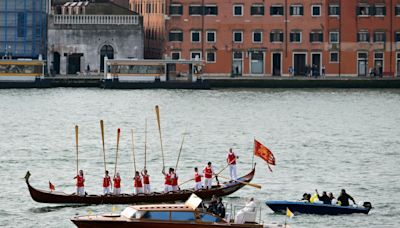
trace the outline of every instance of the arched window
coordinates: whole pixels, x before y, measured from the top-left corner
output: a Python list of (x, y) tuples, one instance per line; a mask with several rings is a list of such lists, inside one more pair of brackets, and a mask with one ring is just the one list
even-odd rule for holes
[(100, 71), (103, 72), (104, 72), (104, 58), (106, 55), (108, 59), (114, 59), (114, 50), (112, 46), (110, 45), (105, 45), (101, 48), (100, 53)]

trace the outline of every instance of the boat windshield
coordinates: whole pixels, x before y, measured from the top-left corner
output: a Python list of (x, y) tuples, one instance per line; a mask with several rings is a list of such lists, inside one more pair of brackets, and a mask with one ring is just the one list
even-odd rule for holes
[(196, 221), (195, 216), (193, 212), (187, 212), (181, 211), (183, 212), (171, 212), (171, 220), (176, 221)]
[(220, 218), (210, 214), (202, 213), (201, 212), (200, 218), (202, 222), (210, 222), (212, 223), (217, 222), (221, 222), (221, 219)]
[(170, 212), (168, 211), (149, 211), (145, 213), (142, 218), (144, 219), (157, 220), (169, 220), (169, 216)]

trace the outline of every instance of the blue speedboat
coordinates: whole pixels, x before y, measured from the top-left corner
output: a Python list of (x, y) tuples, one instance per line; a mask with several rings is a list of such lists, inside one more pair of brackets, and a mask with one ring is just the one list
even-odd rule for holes
[(276, 213), (286, 213), (287, 208), (295, 214), (308, 214), (331, 215), (348, 214), (357, 213), (361, 213), (368, 214), (372, 207), (369, 202), (365, 202), (363, 206), (344, 206), (328, 204), (314, 203), (305, 202), (287, 201), (266, 201), (266, 205), (272, 209)]

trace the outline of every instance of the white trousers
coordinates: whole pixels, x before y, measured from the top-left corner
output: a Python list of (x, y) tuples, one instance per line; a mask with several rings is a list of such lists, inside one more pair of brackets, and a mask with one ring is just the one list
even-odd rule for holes
[(205, 178), (204, 181), (204, 187), (210, 189), (211, 189), (212, 183), (212, 178)]
[(233, 180), (237, 180), (236, 165), (237, 164), (233, 164), (229, 165), (230, 174), (230, 178)]
[(149, 194), (151, 192), (151, 188), (150, 184), (144, 184), (144, 189), (143, 187), (144, 191), (145, 194)]
[(84, 187), (77, 187), (77, 195), (82, 196), (86, 195), (85, 194), (85, 192)]
[(134, 187), (134, 194), (136, 195), (143, 192), (143, 191), (142, 187)]
[(112, 193), (111, 192), (111, 191), (110, 187), (103, 187), (103, 193), (104, 195)]
[(176, 192), (180, 190), (179, 189), (178, 185), (173, 185), (172, 187), (172, 191)]
[(197, 190), (204, 188), (203, 187), (201, 180), (200, 182), (196, 182), (195, 185), (194, 189)]
[(164, 192), (167, 193), (171, 191), (172, 191), (172, 186), (170, 185), (165, 185), (164, 188)]
[(118, 188), (114, 187), (113, 192), (114, 195), (120, 195), (121, 193), (121, 188)]

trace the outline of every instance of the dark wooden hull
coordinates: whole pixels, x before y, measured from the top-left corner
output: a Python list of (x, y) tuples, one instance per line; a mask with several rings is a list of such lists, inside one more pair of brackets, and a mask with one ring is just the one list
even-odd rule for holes
[[(72, 194), (67, 194), (60, 192), (53, 192), (36, 189), (29, 184), (29, 175), (27, 175), (26, 181), (31, 196), (34, 201), (42, 203), (72, 204), (126, 204), (149, 203), (158, 203), (180, 201), (184, 201), (188, 199), (193, 192), (202, 199), (210, 199), (212, 195), (221, 196), (225, 196), (233, 193), (242, 188), (242, 187), (246, 185), (238, 182), (226, 182), (221, 184), (221, 186), (213, 186), (212, 189), (208, 190), (203, 189), (198, 191), (188, 190), (183, 190), (178, 192), (143, 194), (136, 195), (130, 194), (124, 194), (116, 196), (112, 195), (93, 195), (79, 196)], [(237, 180), (248, 183), (254, 178), (255, 168), (251, 172)]]
[(289, 210), (296, 214), (309, 214), (330, 215), (348, 214), (359, 213), (368, 214), (371, 208), (360, 207), (344, 206), (326, 204), (322, 204), (303, 202), (281, 201), (266, 201), (266, 205), (271, 208), (274, 212), (279, 213), (286, 213), (286, 209), (289, 208)]

